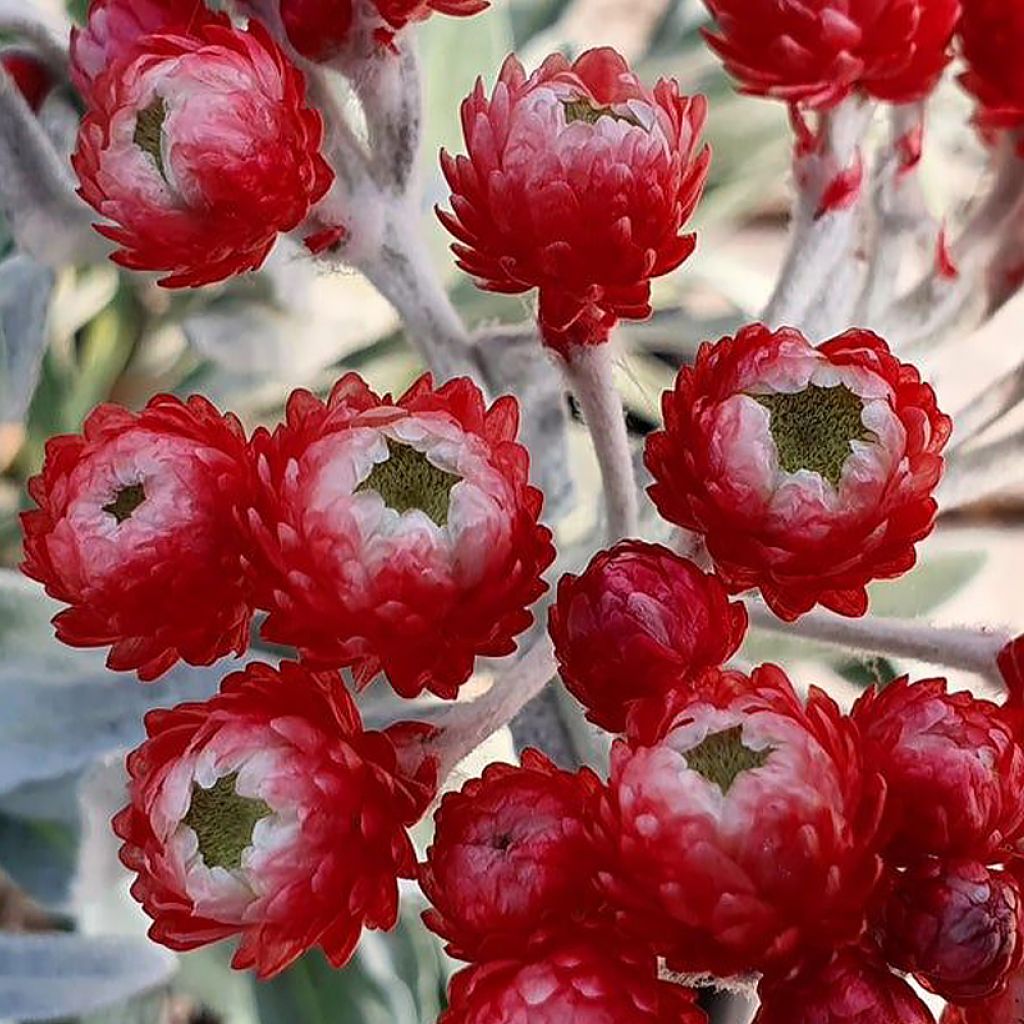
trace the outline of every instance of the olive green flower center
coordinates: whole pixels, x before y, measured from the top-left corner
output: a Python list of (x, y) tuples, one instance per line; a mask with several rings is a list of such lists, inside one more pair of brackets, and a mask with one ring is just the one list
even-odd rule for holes
[(146, 499), (143, 483), (136, 483), (119, 488), (112, 501), (101, 507), (103, 511), (113, 516), (119, 525), (131, 518), (133, 514), (143, 503)]
[(133, 142), (151, 156), (162, 177), (166, 178), (162, 152), (162, 130), (166, 115), (166, 106), (163, 99), (157, 95), (151, 103), (137, 114), (135, 131), (133, 137)]
[(602, 118), (610, 118), (617, 121), (623, 121), (635, 127), (643, 127), (641, 123), (632, 113), (616, 111), (613, 107), (599, 105), (590, 97), (580, 97), (562, 101), (564, 112), (565, 121), (567, 125), (577, 122), (584, 122), (590, 124), (595, 124)]
[(739, 775), (746, 771), (759, 769), (766, 763), (774, 748), (756, 751), (746, 747), (742, 741), (742, 726), (737, 726), (718, 732), (709, 734), (699, 745), (685, 752), (688, 767), (719, 787), (723, 794), (727, 794)]
[(401, 514), (416, 509), (423, 511), (439, 528), (448, 524), (451, 489), (463, 478), (439, 468), (431, 463), (425, 454), (408, 445), (394, 441), (389, 438), (387, 442), (389, 457), (383, 462), (376, 464), (367, 479), (357, 487), (356, 493), (371, 491), (378, 493), (388, 507)]
[(196, 833), (200, 855), (208, 868), (220, 867), (230, 870), (240, 869), (243, 851), (252, 844), (253, 831), (257, 822), (271, 814), (271, 808), (262, 800), (240, 796), (236, 789), (238, 772), (220, 778), (209, 790), (194, 784), (189, 810), (183, 821)]
[(870, 440), (874, 435), (864, 427), (862, 417), (864, 404), (861, 398), (844, 385), (825, 387), (812, 384), (800, 392), (756, 395), (750, 396), (770, 411), (770, 428), (778, 454), (779, 463), (786, 472), (794, 473), (800, 470), (815, 472), (835, 486), (839, 483), (846, 460), (853, 451), (852, 442)]

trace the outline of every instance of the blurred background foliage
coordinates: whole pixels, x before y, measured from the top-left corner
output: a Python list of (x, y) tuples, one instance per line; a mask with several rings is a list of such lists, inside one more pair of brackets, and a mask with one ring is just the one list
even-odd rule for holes
[[(137, 407), (157, 391), (203, 392), (250, 423), (277, 418), (287, 391), (298, 385), (325, 391), (342, 369), (359, 369), (377, 389), (399, 391), (421, 371), (391, 308), (355, 273), (322, 273), (283, 244), (261, 274), (188, 295), (165, 293), (141, 276), (122, 274), (111, 264), (64, 268), (56, 274), (15, 253), (0, 224), (0, 820), (0, 1019), (75, 1019), (102, 1024), (434, 1024), (450, 965), (416, 918), (416, 893), (407, 900), (408, 916), (392, 936), (368, 935), (351, 967), (335, 973), (315, 954), (269, 985), (228, 971), (229, 951), (218, 949), (183, 956), (178, 964), (147, 945), (106, 945), (95, 936), (142, 936), (145, 926), (117, 866), (107, 822), (120, 801), (119, 753), (139, 740), (143, 710), (214, 690), (218, 672), (176, 671), (157, 693), (106, 673), (99, 654), (63, 650), (51, 637), (49, 602), (14, 571), (20, 556), (17, 513), (27, 505), (25, 482), (39, 469), (48, 437), (78, 429), (95, 403), (110, 400)], [(715, 152), (708, 192), (698, 214), (699, 253), (680, 273), (656, 284), (657, 314), (650, 323), (623, 327), (620, 381), (633, 429), (642, 434), (658, 421), (658, 396), (698, 344), (756, 316), (778, 265), (787, 214), (789, 138), (783, 107), (738, 96), (700, 39), (705, 16), (698, 0), (497, 0), (489, 12), (467, 21), (435, 17), (417, 29), (425, 78), (424, 223), (454, 301), (471, 326), (528, 319), (525, 301), (481, 293), (455, 270), (431, 208), (447, 198), (435, 158), (440, 147), (459, 148), (458, 105), (479, 74), (491, 81), (505, 55), (515, 48), (531, 65), (556, 48), (573, 54), (591, 43), (595, 23), (628, 53), (642, 77), (676, 76), (686, 91), (707, 93), (711, 111), (707, 136)], [(924, 184), (936, 209), (945, 209), (973, 189), (981, 161), (965, 123), (969, 109), (953, 85), (939, 95)], [(877, 593), (882, 615), (932, 612), (976, 577), (984, 557), (963, 544), (936, 552), (919, 571)], [(899, 668), (883, 661), (841, 660), (799, 642), (754, 636), (744, 658), (800, 658), (855, 688), (892, 678)], [(51, 133), (70, 149), (77, 112), (72, 96), (51, 98), (43, 114)], [(4, 955), (3, 929), (33, 933), (33, 945)], [(587, 475), (585, 443), (577, 426), (572, 471)], [(71, 0), (69, 11), (80, 20), (86, 0)]]

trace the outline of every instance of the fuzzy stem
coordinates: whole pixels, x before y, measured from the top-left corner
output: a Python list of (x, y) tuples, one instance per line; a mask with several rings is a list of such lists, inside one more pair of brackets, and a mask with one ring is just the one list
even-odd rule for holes
[(830, 184), (840, 175), (850, 170), (859, 158), (859, 148), (874, 108), (858, 98), (850, 98), (831, 111), (822, 115), (814, 151), (810, 152), (797, 151), (793, 166), (798, 191), (793, 213), (790, 248), (775, 290), (763, 314), (764, 323), (773, 328), (784, 326), (802, 327), (818, 295), (841, 260), (852, 251), (859, 207), (858, 196), (839, 209), (822, 210)]
[(395, 308), (403, 319), (408, 339), (419, 352), (438, 380), (443, 381), (458, 376), (479, 376), (467, 330), (438, 278), (429, 252), (418, 226), (418, 211), (409, 208), (409, 204), (391, 203), (389, 208), (380, 247), (355, 258), (355, 265)]
[(545, 632), (519, 661), (497, 678), (488, 693), (471, 703), (454, 706), (436, 723), (440, 731), (432, 743), (439, 760), (439, 780), (446, 778), (458, 762), (480, 746), (487, 738), (513, 720), (525, 706), (537, 696), (555, 675), (557, 670), (552, 643)]
[(925, 104), (921, 102), (893, 107), (890, 113), (890, 139), (880, 158), (873, 195), (875, 214), (873, 249), (868, 260), (867, 276), (857, 304), (854, 322), (867, 326), (874, 324), (882, 315), (897, 291), (901, 268), (909, 246), (920, 232), (933, 227), (922, 193), (919, 170), (920, 140), (916, 145), (917, 153), (908, 152), (908, 140), (922, 139), (925, 120)]
[(621, 399), (614, 385), (611, 354), (608, 342), (595, 345), (574, 345), (569, 348), (563, 363), (567, 383), (577, 400), (594, 444), (603, 480), (607, 520), (606, 526), (609, 544), (638, 533), (638, 499), (631, 452)]
[(969, 671), (996, 682), (1002, 681), (996, 663), (997, 655), (1011, 638), (1006, 632), (958, 627), (936, 627), (914, 621), (873, 618), (850, 619), (825, 610), (815, 610), (790, 623), (781, 620), (759, 601), (749, 599), (746, 603), (752, 627), (792, 635), (848, 649), (917, 660), (936, 665)]

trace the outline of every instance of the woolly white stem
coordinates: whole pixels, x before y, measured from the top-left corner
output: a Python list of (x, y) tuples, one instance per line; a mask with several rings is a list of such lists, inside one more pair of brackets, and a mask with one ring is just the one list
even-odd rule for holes
[(482, 697), (470, 703), (454, 706), (436, 723), (440, 731), (432, 742), (439, 760), (439, 779), (445, 779), (457, 763), (482, 744), (487, 738), (513, 720), (520, 711), (543, 690), (556, 673), (557, 667), (552, 644), (545, 631), (530, 650), (514, 665), (496, 679), (490, 690)]
[(923, 661), (930, 664), (969, 671), (996, 682), (1001, 679), (996, 663), (997, 655), (1011, 638), (1007, 632), (983, 629), (936, 627), (913, 621), (866, 617), (857, 619), (848, 618), (823, 610), (814, 610), (790, 624), (781, 620), (759, 601), (749, 599), (746, 603), (752, 627), (797, 636), (848, 649)]
[(822, 212), (821, 206), (830, 183), (855, 163), (874, 108), (859, 98), (850, 98), (821, 117), (817, 148), (812, 153), (798, 153), (793, 162), (798, 193), (793, 212), (790, 248), (774, 293), (763, 314), (763, 320), (770, 327), (793, 326), (802, 327), (809, 311), (837, 265), (852, 250), (860, 201), (854, 201), (845, 208)]
[(566, 380), (578, 403), (594, 444), (602, 475), (607, 518), (607, 532), (609, 544), (638, 533), (638, 499), (631, 452), (621, 399), (614, 385), (610, 344), (604, 343), (596, 345), (572, 345), (563, 363)]
[(924, 130), (925, 103), (894, 106), (890, 113), (890, 139), (879, 160), (873, 196), (875, 216), (872, 250), (868, 261), (867, 276), (857, 304), (854, 322), (863, 326), (871, 326), (879, 319), (897, 291), (901, 268), (910, 245), (921, 232), (933, 228), (922, 193), (918, 163), (906, 167), (905, 140)]
[(406, 204), (392, 203), (388, 207), (380, 245), (367, 253), (353, 255), (354, 264), (395, 308), (403, 319), (407, 336), (439, 381), (465, 375), (478, 376), (478, 370), (467, 330), (438, 277), (425, 241), (418, 227), (418, 211)]

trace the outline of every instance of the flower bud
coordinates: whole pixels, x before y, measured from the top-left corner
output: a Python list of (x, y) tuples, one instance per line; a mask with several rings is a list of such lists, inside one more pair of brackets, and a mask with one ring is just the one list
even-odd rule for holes
[(950, 44), (960, 11), (960, 0), (881, 0), (866, 6), (842, 0), (817, 0), (813, 4), (795, 0), (704, 0), (716, 23), (706, 36), (744, 92), (829, 108), (857, 89), (883, 101), (903, 104), (922, 99), (934, 88), (950, 58)]
[(1016, 880), (1004, 871), (991, 870), (976, 861), (945, 862), (933, 859), (911, 865), (907, 870), (894, 873), (879, 915), (880, 942), (889, 962), (898, 969), (914, 975), (921, 984), (950, 1002), (961, 1004), (983, 1000), (1001, 992), (1010, 973), (1019, 966), (1024, 952), (1024, 906)]
[(684, 688), (690, 678), (709, 668), (718, 668), (736, 652), (746, 632), (747, 614), (741, 603), (731, 603), (720, 581), (662, 546), (628, 540), (595, 556), (582, 576), (565, 575), (558, 584), (558, 598), (551, 610), (549, 626), (562, 677), (567, 687), (587, 710), (587, 718), (610, 732), (624, 732), (629, 708), (638, 700), (661, 697)]
[(440, 1017), (438, 1024), (627, 1024), (706, 1024), (706, 1016), (695, 1004), (693, 991), (658, 979), (654, 958), (636, 957), (616, 949), (616, 940), (611, 934), (576, 943), (534, 958), (494, 961), (466, 969), (455, 976), (450, 985), (448, 1010)]

